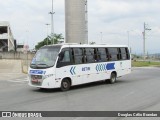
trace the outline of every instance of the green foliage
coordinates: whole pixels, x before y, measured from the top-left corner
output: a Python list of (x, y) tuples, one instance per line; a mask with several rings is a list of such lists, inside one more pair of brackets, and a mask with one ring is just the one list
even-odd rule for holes
[(132, 61), (132, 67), (141, 67), (154, 66), (160, 66), (160, 62), (156, 62), (152, 61), (154, 62), (150, 61)]
[(53, 38), (51, 35), (47, 37), (42, 41), (38, 43), (35, 47), (36, 51), (37, 50), (42, 47), (42, 46), (47, 45), (53, 44), (53, 40), (55, 45), (56, 44), (57, 44), (59, 40), (64, 39), (62, 35), (63, 34), (54, 34)]

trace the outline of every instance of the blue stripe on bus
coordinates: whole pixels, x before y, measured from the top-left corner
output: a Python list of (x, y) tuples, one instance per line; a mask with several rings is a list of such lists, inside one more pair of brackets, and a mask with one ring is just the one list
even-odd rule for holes
[(95, 69), (96, 69), (97, 72), (100, 71), (112, 70), (115, 69), (115, 63), (106, 63), (104, 64), (97, 64)]
[(107, 70), (112, 70), (116, 68), (114, 67), (115, 63), (108, 63), (106, 66)]

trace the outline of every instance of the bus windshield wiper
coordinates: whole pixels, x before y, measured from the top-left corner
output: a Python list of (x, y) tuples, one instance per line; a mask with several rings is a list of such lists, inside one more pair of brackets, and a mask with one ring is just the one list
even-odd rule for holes
[(35, 64), (38, 66), (44, 66), (48, 67), (48, 65), (44, 63), (40, 63), (42, 64)]
[(50, 67), (50, 66), (44, 63), (39, 63), (41, 64), (31, 64), (30, 66), (33, 68), (46, 68)]

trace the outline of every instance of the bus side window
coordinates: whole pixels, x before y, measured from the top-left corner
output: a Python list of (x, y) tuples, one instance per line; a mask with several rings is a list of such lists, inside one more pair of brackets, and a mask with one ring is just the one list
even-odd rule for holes
[(83, 50), (82, 48), (75, 48), (73, 49), (74, 51), (74, 56), (75, 64), (82, 64), (83, 62), (82, 63)]
[(121, 60), (122, 59), (122, 55), (121, 48), (117, 48), (118, 50), (118, 55), (117, 53), (118, 60)]
[(128, 59), (129, 61), (130, 57), (130, 56), (128, 48), (125, 48), (127, 60)]
[(123, 48), (125, 47), (121, 48), (119, 49), (121, 49), (122, 59), (122, 60), (126, 60), (129, 59), (128, 51), (127, 48)]
[(56, 67), (59, 68), (64, 66), (71, 65), (71, 63), (70, 50), (68, 49), (63, 49), (59, 55), (59, 57)]
[(126, 53), (125, 48), (119, 48), (121, 49), (122, 59), (122, 60), (126, 60)]
[(106, 54), (106, 49), (104, 48), (98, 48), (97, 51), (97, 53), (99, 61), (106, 62), (107, 61), (106, 58), (107, 57)]
[(74, 52), (73, 48), (71, 48), (71, 59), (73, 65), (75, 63)]
[(94, 53), (94, 49), (92, 48), (85, 48), (86, 55), (87, 59), (87, 63), (91, 63), (95, 62)]
[(97, 47), (96, 56), (96, 61), (99, 62), (101, 61), (101, 53), (99, 49)]
[(110, 60), (110, 56), (108, 50), (108, 48), (105, 48), (106, 52), (106, 61), (109, 61)]
[(63, 59), (62, 57), (60, 62), (70, 62), (70, 57), (69, 50), (67, 50), (63, 52)]
[(83, 50), (82, 63), (86, 63), (87, 61), (87, 57), (85, 47)]
[(98, 62), (97, 61), (98, 58), (96, 48), (93, 48), (93, 55), (94, 61)]
[(115, 47), (111, 47), (113, 48), (108, 48), (110, 59), (111, 61), (115, 61), (118, 60), (117, 53), (118, 55), (118, 49)]

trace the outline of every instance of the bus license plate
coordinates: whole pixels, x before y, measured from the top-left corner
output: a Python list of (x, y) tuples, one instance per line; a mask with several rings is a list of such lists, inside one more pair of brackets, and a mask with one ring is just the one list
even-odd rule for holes
[(35, 83), (39, 83), (39, 80), (37, 79), (32, 79), (32, 82)]

